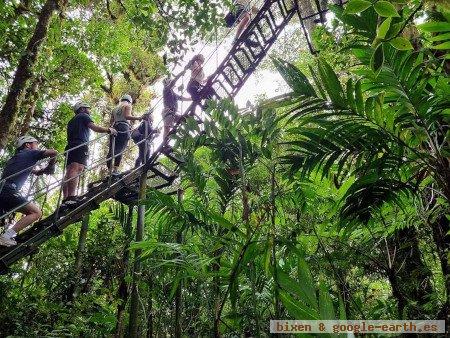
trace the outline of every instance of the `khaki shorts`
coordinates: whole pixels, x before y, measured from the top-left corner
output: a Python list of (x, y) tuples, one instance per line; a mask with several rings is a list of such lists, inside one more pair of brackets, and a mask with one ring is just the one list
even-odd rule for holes
[(173, 127), (174, 123), (175, 125), (176, 116), (175, 111), (171, 109), (165, 108), (164, 109), (162, 115), (163, 115), (164, 125), (167, 127)]

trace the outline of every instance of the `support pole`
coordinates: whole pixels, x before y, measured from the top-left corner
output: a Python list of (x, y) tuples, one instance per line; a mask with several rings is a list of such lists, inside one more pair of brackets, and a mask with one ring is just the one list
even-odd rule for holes
[(124, 223), (125, 244), (124, 246), (122, 260), (122, 274), (120, 277), (120, 282), (118, 292), (118, 297), (120, 301), (117, 308), (117, 322), (116, 327), (115, 338), (124, 338), (124, 331), (126, 327), (124, 324), (124, 315), (129, 294), (128, 293), (128, 284), (126, 280), (127, 275), (129, 270), (129, 251), (130, 243), (132, 239), (132, 222), (134, 206), (130, 205), (129, 210)]
[[(139, 249), (135, 250), (134, 259), (133, 278), (131, 294), (129, 329), (128, 337), (133, 338), (139, 338), (139, 303), (138, 284), (141, 277), (141, 265), (140, 256), (143, 250)], [(140, 179), (138, 201), (136, 233), (136, 242), (143, 241), (145, 212), (145, 204), (142, 204), (146, 198), (147, 178), (147, 158), (144, 159), (145, 163), (142, 169), (142, 173)], [(145, 133), (146, 139), (148, 138), (148, 129), (146, 124)], [(146, 141), (145, 144), (144, 154), (147, 152), (148, 142)]]

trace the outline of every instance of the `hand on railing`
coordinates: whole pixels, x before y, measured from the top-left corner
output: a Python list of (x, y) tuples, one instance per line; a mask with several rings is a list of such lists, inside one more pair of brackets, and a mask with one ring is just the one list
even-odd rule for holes
[(33, 174), (37, 176), (46, 175), (51, 175), (55, 174), (55, 163), (47, 165), (45, 168), (38, 170), (33, 170)]
[(109, 134), (113, 136), (117, 136), (118, 133), (116, 129), (110, 127), (109, 130)]

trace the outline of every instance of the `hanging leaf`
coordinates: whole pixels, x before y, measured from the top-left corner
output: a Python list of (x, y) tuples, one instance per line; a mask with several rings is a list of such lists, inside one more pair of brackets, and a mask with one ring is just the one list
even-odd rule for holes
[(371, 68), (376, 74), (380, 70), (383, 65), (384, 61), (384, 55), (383, 44), (380, 44), (375, 50), (371, 58), (370, 63)]
[(328, 290), (323, 282), (322, 282), (320, 286), (319, 293), (319, 302), (320, 318), (324, 320), (331, 320), (335, 319), (334, 309), (332, 301)]
[(281, 290), (280, 293), (280, 298), (287, 311), (292, 317), (296, 319), (315, 320), (319, 319), (319, 316), (311, 309), (305, 306), (291, 297), (289, 294)]
[(380, 39), (384, 39), (390, 27), (392, 21), (392, 17), (388, 17), (388, 18), (384, 20), (378, 28), (377, 33), (377, 38)]
[(319, 57), (318, 63), (318, 67), (319, 75), (325, 87), (327, 93), (334, 105), (343, 108), (347, 108), (346, 99), (345, 101), (344, 96), (343, 89), (339, 80), (336, 74), (329, 64), (323, 59)]
[(400, 16), (394, 6), (390, 2), (386, 1), (379, 1), (374, 4), (375, 11), (381, 16), (384, 17), (400, 17)]
[(350, 0), (347, 4), (344, 11), (345, 14), (356, 14), (361, 12), (365, 10), (371, 6), (371, 2), (370, 1), (362, 0)]
[(290, 63), (287, 62), (280, 59), (273, 59), (273, 62), (277, 69), (279, 71), (283, 78), (292, 89), (296, 93), (300, 95), (317, 97), (317, 95), (314, 89), (310, 83), (305, 75), (296, 67)]
[(407, 39), (403, 37), (397, 37), (389, 41), (389, 42), (395, 49), (400, 50), (409, 50), (413, 49), (413, 47), (408, 39)]

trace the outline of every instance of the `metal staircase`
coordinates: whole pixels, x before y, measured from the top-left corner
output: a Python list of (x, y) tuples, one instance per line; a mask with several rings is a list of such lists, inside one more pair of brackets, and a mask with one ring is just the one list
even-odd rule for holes
[[(0, 273), (8, 272), (8, 267), (22, 258), (35, 252), (41, 244), (53, 237), (61, 234), (64, 228), (81, 220), (85, 214), (99, 207), (100, 203), (112, 198), (127, 204), (136, 203), (139, 179), (146, 172), (148, 187), (156, 189), (166, 189), (171, 186), (176, 178), (175, 173), (167, 174), (168, 170), (158, 162), (163, 155), (178, 166), (176, 158), (163, 151), (167, 145), (167, 138), (155, 151), (147, 163), (138, 168), (130, 170), (115, 178), (108, 177), (91, 185), (91, 187), (76, 204), (69, 209), (58, 207), (54, 213), (37, 222), (29, 229), (16, 237), (18, 245), (10, 248), (0, 247)], [(297, 0), (266, 0), (253, 20), (233, 46), (218, 68), (209, 78), (202, 91), (204, 99), (199, 105), (204, 108), (203, 102), (208, 98), (216, 99), (233, 98), (238, 92), (263, 59), (282, 31), (296, 13), (300, 15)], [(185, 112), (184, 116), (195, 116), (196, 104), (192, 103)], [(178, 127), (184, 122), (180, 120), (174, 127), (170, 134), (175, 134)], [(169, 194), (177, 191), (164, 191)]]

